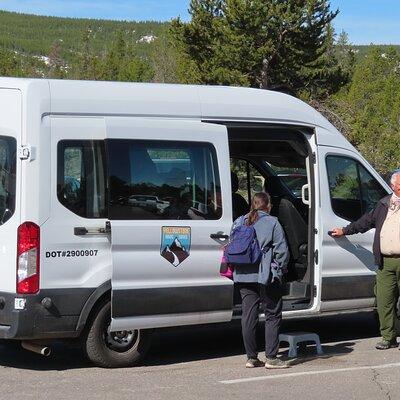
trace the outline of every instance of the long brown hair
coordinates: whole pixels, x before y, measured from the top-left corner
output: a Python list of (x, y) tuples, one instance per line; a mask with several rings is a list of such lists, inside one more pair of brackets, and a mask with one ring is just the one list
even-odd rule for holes
[(259, 217), (258, 215), (258, 211), (264, 211), (269, 213), (271, 209), (271, 200), (270, 195), (266, 192), (259, 192), (255, 194), (254, 193), (251, 203), (251, 209), (249, 215), (248, 213), (247, 224), (248, 226), (252, 225), (257, 221)]

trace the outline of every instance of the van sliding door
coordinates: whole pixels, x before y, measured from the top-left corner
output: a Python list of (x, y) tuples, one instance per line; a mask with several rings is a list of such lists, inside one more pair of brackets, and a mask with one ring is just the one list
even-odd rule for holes
[(226, 127), (194, 121), (129, 118), (106, 118), (107, 140), (109, 213), (112, 247), (112, 331), (230, 321), (232, 314), (233, 283), (219, 275), (221, 245), (229, 233), (232, 220), (228, 142)]

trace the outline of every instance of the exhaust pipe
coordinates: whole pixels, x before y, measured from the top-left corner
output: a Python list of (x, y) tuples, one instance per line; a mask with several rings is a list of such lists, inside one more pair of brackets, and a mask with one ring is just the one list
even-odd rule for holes
[(46, 357), (50, 356), (51, 352), (51, 348), (47, 346), (42, 345), (37, 343), (32, 342), (22, 341), (21, 344), (21, 346), (25, 349), (42, 355)]

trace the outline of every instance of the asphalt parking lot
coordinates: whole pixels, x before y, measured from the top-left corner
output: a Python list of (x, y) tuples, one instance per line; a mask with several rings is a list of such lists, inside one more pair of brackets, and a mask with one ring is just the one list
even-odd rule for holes
[[(246, 399), (250, 398), (310, 400), (367, 399), (400, 399), (400, 352), (397, 348), (379, 352), (373, 348), (379, 337), (375, 318), (370, 312), (300, 320), (285, 321), (281, 331), (307, 331), (319, 333), (325, 353), (323, 357), (314, 357), (315, 349), (311, 346), (303, 351), (290, 369), (267, 371), (263, 368), (244, 369), (245, 359), (239, 324), (206, 326), (160, 330), (156, 332), (151, 350), (142, 367), (109, 370), (92, 367), (85, 360), (78, 349), (61, 344), (56, 345), (52, 356), (45, 358), (15, 346), (0, 344), (0, 399), (135, 399)], [(284, 358), (287, 354), (287, 347), (282, 347), (281, 354)], [(260, 341), (262, 341), (262, 329), (260, 329)]]

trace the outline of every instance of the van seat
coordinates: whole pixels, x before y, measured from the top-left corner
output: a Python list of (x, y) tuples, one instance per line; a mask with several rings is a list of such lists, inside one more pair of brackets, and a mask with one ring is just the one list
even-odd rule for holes
[(292, 262), (293, 262), (296, 274), (294, 278), (298, 280), (303, 278), (307, 270), (308, 236), (308, 229), (305, 222), (292, 202), (284, 198), (275, 199), (275, 203), (270, 214), (276, 216), (281, 224), (286, 235), (287, 240)]
[(249, 205), (245, 199), (238, 193), (237, 192), (239, 188), (239, 182), (237, 174), (235, 172), (231, 171), (231, 177), (232, 199), (232, 205), (233, 219), (234, 221), (239, 217), (248, 213), (250, 209)]

